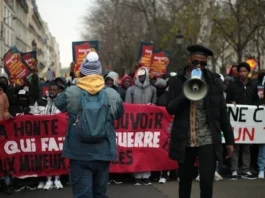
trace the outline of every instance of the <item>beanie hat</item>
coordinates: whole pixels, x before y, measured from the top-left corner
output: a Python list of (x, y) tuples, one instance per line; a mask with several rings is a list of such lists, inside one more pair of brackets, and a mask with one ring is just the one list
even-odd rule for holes
[(83, 62), (80, 67), (80, 71), (83, 75), (88, 76), (86, 75), (96, 74), (101, 75), (102, 73), (101, 63), (100, 63), (98, 54), (95, 52), (89, 52), (85, 60)]
[(166, 87), (167, 85), (167, 81), (162, 78), (158, 78), (155, 84), (155, 86), (159, 86)]
[(231, 76), (226, 76), (224, 79), (224, 81), (234, 82), (234, 78)]

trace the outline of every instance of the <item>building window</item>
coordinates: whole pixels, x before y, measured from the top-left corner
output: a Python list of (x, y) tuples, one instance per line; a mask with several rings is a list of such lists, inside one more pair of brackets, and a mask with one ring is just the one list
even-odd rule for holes
[(7, 18), (8, 16), (8, 11), (6, 5), (5, 8), (4, 18)]
[(5, 19), (7, 24), (9, 25), (9, 13), (10, 13), (8, 9), (7, 11), (7, 15), (6, 19)]
[(6, 40), (8, 47), (9, 45), (9, 41), (10, 35), (8, 30), (7, 32), (7, 42)]
[(10, 32), (9, 42), (9, 46), (12, 46), (12, 42), (13, 34), (14, 33)]
[(8, 33), (8, 29), (6, 29), (5, 34), (5, 45), (8, 45), (8, 38), (9, 34)]

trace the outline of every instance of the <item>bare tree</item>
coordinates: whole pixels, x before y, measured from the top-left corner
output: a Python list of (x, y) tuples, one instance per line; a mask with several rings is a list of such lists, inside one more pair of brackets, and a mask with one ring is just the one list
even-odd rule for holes
[(219, 3), (219, 13), (216, 14), (214, 18), (214, 22), (219, 29), (222, 34), (226, 39), (235, 51), (237, 55), (237, 63), (241, 62), (243, 58), (244, 50), (249, 42), (252, 40), (256, 32), (260, 27), (265, 25), (264, 20), (264, 14), (258, 14), (261, 13), (261, 7), (263, 7), (264, 2), (260, 1), (237, 0), (235, 3), (231, 0), (223, 0), (221, 6)]
[(202, 43), (213, 49), (215, 53), (213, 60), (213, 70), (217, 70), (219, 66), (222, 69), (234, 59), (233, 54), (236, 54), (237, 62), (241, 62), (248, 48), (255, 43), (255, 47), (259, 62), (264, 48), (264, 35), (263, 30), (265, 18), (264, 12), (265, 8), (263, 0), (237, 0), (234, 4), (234, 0), (164, 0), (97, 0), (92, 10), (84, 18), (84, 26), (86, 31), (82, 34), (85, 40), (94, 40), (96, 39), (100, 41), (100, 48), (99, 52), (104, 66), (112, 65), (112, 68), (123, 74), (125, 70), (130, 70), (135, 64), (138, 54), (140, 41), (153, 41), (157, 50), (168, 50), (172, 52), (171, 54), (176, 55), (178, 48), (175, 42), (175, 35), (180, 29), (184, 36), (183, 54), (186, 45), (198, 43)]
[(126, 68), (130, 68), (134, 63), (139, 47), (139, 43), (142, 39), (142, 32), (144, 31), (145, 25), (142, 19), (142, 13), (138, 13), (133, 10), (120, 5), (119, 1), (99, 0), (97, 9), (91, 14), (93, 15), (86, 16), (84, 23), (86, 26), (87, 31), (83, 36), (86, 40), (93, 39), (98, 39), (100, 42), (100, 50), (99, 52), (103, 60), (102, 60), (105, 65), (110, 65), (119, 72), (123, 73)]

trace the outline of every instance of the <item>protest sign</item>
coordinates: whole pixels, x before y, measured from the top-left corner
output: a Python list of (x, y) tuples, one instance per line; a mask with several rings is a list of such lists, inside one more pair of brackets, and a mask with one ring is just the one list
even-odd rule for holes
[(49, 88), (49, 83), (42, 83), (41, 85), (40, 83), (41, 97), (43, 97), (48, 96)]
[(165, 72), (166, 74), (166, 68), (169, 63), (169, 59), (168, 58), (165, 54), (164, 52), (159, 52), (157, 53), (153, 53), (151, 61), (150, 71), (150, 75), (153, 76), (162, 76)]
[[(241, 105), (227, 105), (228, 112), (233, 130), (236, 144), (237, 143), (244, 144), (265, 144), (265, 107), (260, 105), (258, 109), (257, 106)], [(222, 137), (223, 139), (223, 143), (225, 143), (225, 141), (224, 137)]]
[(149, 42), (141, 42), (140, 44), (139, 57), (138, 57), (140, 65), (147, 68), (149, 70), (150, 68), (151, 60), (153, 49), (153, 43)]
[(24, 60), (21, 55), (20, 51), (15, 46), (11, 48), (10, 48), (6, 54), (4, 56), (3, 60), (5, 72), (8, 74), (12, 82), (19, 86), (23, 85), (26, 79), (29, 80), (31, 79), (32, 73), (30, 68)]
[(253, 58), (249, 58), (244, 62), (248, 63), (251, 69), (251, 71), (256, 70), (254, 69), (258, 66), (258, 62)]
[(32, 71), (35, 71), (37, 68), (37, 52), (35, 51), (30, 51), (32, 52), (21, 53), (22, 56), (25, 61)]
[(76, 77), (79, 77), (79, 70), (82, 63), (86, 57), (87, 55), (90, 51), (94, 51), (98, 52), (98, 41), (81, 41), (77, 42), (72, 42), (73, 61), (75, 63), (74, 68), (74, 73)]

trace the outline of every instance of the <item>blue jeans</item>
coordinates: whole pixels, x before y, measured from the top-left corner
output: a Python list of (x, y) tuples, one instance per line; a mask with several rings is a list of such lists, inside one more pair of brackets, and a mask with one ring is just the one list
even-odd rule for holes
[(259, 149), (258, 160), (258, 167), (259, 171), (264, 171), (265, 165), (265, 144), (261, 144), (263, 145), (259, 145)]
[(216, 161), (216, 171), (218, 172), (220, 168), (220, 166), (219, 168), (220, 162)]
[(73, 197), (74, 198), (108, 198), (106, 194), (108, 185), (109, 174), (109, 170), (110, 162), (106, 161), (83, 161), (71, 160), (70, 163), (70, 180), (72, 185)]

